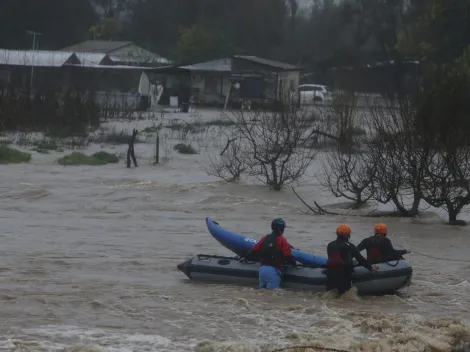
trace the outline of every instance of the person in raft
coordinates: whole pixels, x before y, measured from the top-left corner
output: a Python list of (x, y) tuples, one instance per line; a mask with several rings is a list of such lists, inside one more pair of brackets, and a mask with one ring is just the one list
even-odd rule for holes
[(256, 258), (260, 261), (261, 265), (259, 269), (259, 288), (274, 289), (280, 288), (282, 276), (283, 275), (282, 268), (282, 264), (293, 264), (297, 263), (293, 259), (291, 251), (294, 247), (290, 245), (283, 235), (286, 223), (282, 218), (277, 218), (272, 221), (271, 225), (272, 233), (262, 238), (251, 250), (246, 257)]
[(374, 235), (363, 240), (361, 242), (357, 247), (358, 251), (363, 251), (365, 248), (367, 255), (367, 259), (369, 263), (373, 264), (395, 260), (399, 260), (405, 254), (412, 252), (409, 250), (395, 250), (389, 238), (386, 237), (388, 230), (386, 224), (376, 224), (374, 228), (375, 235)]
[(354, 270), (354, 264), (351, 259), (354, 258), (358, 261), (360, 265), (366, 268), (370, 271), (375, 272), (378, 270), (376, 266), (371, 266), (354, 245), (349, 242), (351, 233), (351, 229), (348, 225), (342, 224), (337, 227), (336, 231), (337, 239), (329, 243), (327, 247), (328, 260), (327, 261), (327, 291), (336, 290), (341, 295), (351, 289), (352, 285), (352, 273)]

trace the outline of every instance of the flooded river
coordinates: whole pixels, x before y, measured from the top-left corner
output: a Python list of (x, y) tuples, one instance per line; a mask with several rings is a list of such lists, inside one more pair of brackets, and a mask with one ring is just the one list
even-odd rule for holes
[[(284, 291), (262, 291), (255, 288), (194, 283), (175, 268), (177, 264), (198, 253), (233, 255), (211, 238), (205, 226), (205, 217), (210, 216), (223, 226), (258, 238), (267, 233), (272, 218), (281, 216), (288, 222), (287, 239), (298, 248), (323, 255), (339, 221), (346, 222), (353, 228), (352, 242), (356, 243), (371, 233), (375, 219), (355, 217), (314, 216), (302, 214), (303, 207), (291, 190), (272, 192), (261, 186), (249, 183), (229, 185), (207, 176), (201, 168), (203, 156), (176, 156), (168, 163), (154, 167), (147, 162), (151, 152), (145, 144), (136, 147), (137, 156), (146, 155), (138, 169), (126, 169), (123, 163), (101, 167), (61, 167), (53, 162), (58, 156), (34, 154), (30, 165), (0, 165), (0, 216), (1, 220), (0, 247), (0, 351), (7, 351), (231, 351), (270, 351), (288, 344), (303, 344), (310, 340), (327, 347), (358, 351), (443, 351), (470, 332), (465, 323), (470, 323), (470, 263), (438, 260), (416, 254), (407, 256), (414, 268), (413, 284), (401, 295), (356, 298), (353, 294), (339, 300), (319, 293)], [(468, 253), (470, 242), (469, 229), (444, 227), (436, 217), (423, 221), (387, 219), (394, 243), (436, 257), (470, 260)], [(326, 196), (315, 182), (311, 181), (296, 188), (307, 199), (316, 199), (326, 204)]]

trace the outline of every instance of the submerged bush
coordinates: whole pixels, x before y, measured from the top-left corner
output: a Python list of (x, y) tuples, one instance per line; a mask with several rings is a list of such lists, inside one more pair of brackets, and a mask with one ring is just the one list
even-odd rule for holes
[(95, 153), (91, 156), (106, 163), (117, 163), (119, 162), (119, 158), (114, 154), (112, 154), (102, 151)]
[(31, 154), (29, 153), (23, 152), (16, 149), (11, 148), (5, 145), (0, 145), (0, 164), (5, 164), (24, 163), (28, 163), (31, 159)]
[(56, 161), (61, 165), (67, 166), (76, 165), (85, 165), (96, 166), (119, 162), (119, 158), (116, 155), (105, 152), (97, 152), (90, 156), (79, 152), (74, 152), (59, 159)]
[(174, 150), (178, 151), (181, 154), (197, 154), (197, 151), (189, 144), (185, 144), (181, 143), (174, 146)]

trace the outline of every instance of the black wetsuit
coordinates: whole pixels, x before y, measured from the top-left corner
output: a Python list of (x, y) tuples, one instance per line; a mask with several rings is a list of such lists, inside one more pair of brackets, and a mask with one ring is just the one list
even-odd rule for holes
[(371, 271), (374, 269), (360, 253), (354, 245), (346, 240), (338, 236), (338, 239), (329, 243), (327, 247), (328, 260), (327, 265), (327, 291), (336, 289), (341, 294), (349, 290), (352, 286), (351, 278), (354, 267), (352, 260), (354, 258), (358, 261), (360, 265)]
[(367, 259), (369, 263), (373, 264), (395, 260), (399, 260), (408, 251), (404, 250), (398, 250), (394, 249), (392, 244), (390, 240), (386, 237), (382, 236), (372, 236), (365, 239), (357, 246), (357, 250), (360, 251), (367, 250)]

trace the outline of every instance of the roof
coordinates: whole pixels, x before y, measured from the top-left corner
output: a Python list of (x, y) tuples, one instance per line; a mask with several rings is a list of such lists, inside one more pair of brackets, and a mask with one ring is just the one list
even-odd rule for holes
[(89, 40), (61, 49), (61, 51), (87, 52), (104, 53), (109, 53), (118, 49), (128, 46), (133, 43), (129, 41), (115, 41), (93, 40)]
[(239, 59), (241, 59), (253, 62), (259, 64), (274, 67), (283, 70), (299, 70), (300, 68), (296, 66), (290, 64), (272, 60), (254, 56), (235, 55), (234, 58)]
[(181, 66), (178, 68), (182, 69), (186, 69), (192, 71), (199, 71), (222, 72), (231, 72), (232, 68), (232, 61), (229, 57), (225, 59), (221, 59), (198, 63), (191, 65)]
[(152, 71), (153, 71), (157, 68), (151, 67), (132, 66), (126, 65), (113, 65), (93, 64), (89, 64), (85, 65), (79, 64), (71, 64), (66, 66), (75, 66), (88, 68), (93, 69), (110, 69), (131, 70)]
[[(221, 59), (198, 63), (179, 67), (180, 69), (184, 69), (192, 71), (198, 71), (221, 72), (232, 72), (232, 58), (224, 58), (225, 59)], [(300, 68), (290, 64), (280, 62), (262, 58), (254, 56), (249, 56), (235, 55), (233, 58), (237, 59), (250, 61), (259, 64), (272, 67), (277, 69), (284, 70), (299, 70)]]
[(167, 64), (171, 64), (171, 61), (159, 55), (146, 50), (141, 48), (139, 48), (138, 52), (134, 53), (125, 53), (117, 55), (109, 55), (110, 59), (115, 62), (126, 63), (140, 63), (145, 62), (150, 63)]
[(60, 67), (66, 64), (70, 64), (79, 61), (76, 55), (70, 52), (52, 51), (37, 50), (33, 51), (27, 50), (14, 50), (0, 49), (0, 65), (23, 66), (50, 67)]
[[(60, 50), (63, 51), (87, 53), (102, 54), (107, 54), (112, 61), (122, 63), (134, 63), (141, 64), (144, 62), (148, 63), (169, 64), (171, 63), (171, 61), (157, 54), (140, 47), (134, 46), (132, 42), (128, 41), (111, 41), (89, 40)], [(116, 53), (117, 50), (130, 46), (133, 45), (134, 49), (128, 52)], [(95, 59), (99, 58), (97, 55)]]
[(86, 66), (87, 65), (100, 64), (104, 59), (108, 57), (108, 55), (104, 53), (100, 53), (80, 52), (75, 52), (75, 53), (82, 64)]

